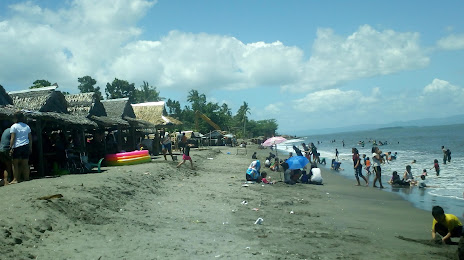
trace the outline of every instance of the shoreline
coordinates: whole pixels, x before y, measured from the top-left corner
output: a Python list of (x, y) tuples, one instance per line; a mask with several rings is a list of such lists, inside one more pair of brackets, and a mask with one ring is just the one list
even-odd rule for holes
[[(248, 145), (246, 154), (236, 154), (237, 148), (225, 147), (212, 147), (208, 150), (191, 150), (195, 171), (186, 165), (176, 169), (177, 162), (166, 161), (161, 156), (146, 164), (116, 167), (105, 167), (102, 173), (63, 176), (58, 178), (40, 179), (0, 188), (0, 195), (10, 199), (0, 201), (0, 206), (3, 210), (0, 224), (5, 232), (0, 237), (0, 248), (5, 257), (13, 259), (124, 259), (203, 259), (220, 258), (243, 259), (394, 259), (429, 258), (432, 254), (435, 259), (453, 259), (457, 247), (429, 244), (432, 219), (431, 213), (415, 208), (411, 204), (392, 193), (352, 185), (344, 178), (322, 168), (324, 185), (295, 184), (289, 185), (279, 182), (273, 185), (254, 184), (242, 188), (246, 169), (251, 161), (251, 154), (257, 150), (259, 159), (263, 159), (270, 150), (258, 150), (256, 145)], [(37, 200), (37, 198), (58, 193), (64, 197), (50, 200)], [(275, 180), (279, 179), (279, 173), (265, 170)], [(264, 219), (261, 225), (253, 224), (259, 216)], [(397, 237), (404, 237), (413, 241), (406, 241)]]

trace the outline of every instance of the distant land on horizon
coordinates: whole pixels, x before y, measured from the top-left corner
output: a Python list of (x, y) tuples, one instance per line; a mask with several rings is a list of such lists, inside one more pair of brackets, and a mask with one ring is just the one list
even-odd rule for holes
[(434, 126), (445, 125), (464, 124), (464, 114), (441, 118), (428, 118), (406, 121), (397, 121), (389, 123), (383, 124), (365, 124), (350, 126), (335, 128), (313, 129), (304, 130), (296, 131), (293, 133), (289, 133), (289, 135), (304, 136), (313, 135), (328, 134), (346, 132), (364, 131), (368, 130), (381, 129), (402, 128), (409, 127), (415, 127)]

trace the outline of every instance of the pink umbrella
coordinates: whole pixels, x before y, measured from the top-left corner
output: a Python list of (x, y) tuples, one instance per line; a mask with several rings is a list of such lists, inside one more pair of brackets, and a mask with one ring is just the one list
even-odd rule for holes
[(281, 143), (288, 140), (283, 137), (279, 136), (276, 137), (272, 137), (266, 140), (262, 145), (265, 146), (270, 146)]

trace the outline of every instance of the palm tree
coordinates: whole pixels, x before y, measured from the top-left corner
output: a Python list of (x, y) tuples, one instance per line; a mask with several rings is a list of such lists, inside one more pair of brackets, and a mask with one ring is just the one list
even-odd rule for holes
[(247, 136), (246, 135), (246, 121), (248, 120), (247, 115), (247, 114), (251, 114), (250, 111), (250, 109), (247, 103), (245, 101), (242, 106), (239, 109), (237, 113), (238, 118), (243, 124), (243, 137)]

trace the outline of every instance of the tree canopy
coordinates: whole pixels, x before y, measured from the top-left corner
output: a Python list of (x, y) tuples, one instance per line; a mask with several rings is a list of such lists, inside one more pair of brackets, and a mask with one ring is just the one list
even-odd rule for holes
[(238, 137), (261, 136), (270, 136), (275, 135), (278, 125), (275, 119), (259, 120), (260, 121), (250, 120), (247, 116), (251, 114), (248, 103), (244, 102), (235, 115), (232, 114), (231, 110), (226, 103), (220, 104), (213, 102), (208, 102), (205, 94), (200, 93), (196, 90), (190, 90), (187, 99), (189, 104), (182, 109), (179, 102), (174, 100), (169, 99), (166, 103), (168, 114), (184, 122), (183, 129), (193, 129), (203, 133), (204, 133), (215, 129), (202, 119), (197, 117), (196, 112), (197, 111), (205, 115), (221, 128), (221, 130), (226, 130), (235, 133)]
[(160, 101), (164, 99), (165, 98), (160, 97), (159, 92), (160, 91), (157, 91), (156, 87), (150, 86), (148, 82), (144, 81), (143, 80), (143, 85), (140, 86), (140, 89), (135, 89), (133, 101), (134, 103), (153, 102)]
[(134, 83), (129, 83), (128, 81), (115, 78), (112, 83), (107, 83), (106, 86), (105, 91), (107, 99), (127, 98), (131, 101), (133, 101), (135, 97), (135, 93), (136, 89), (135, 88)]
[(100, 89), (100, 87), (95, 87), (95, 85), (97, 81), (91, 77), (89, 76), (85, 76), (77, 79), (80, 84), (78, 86), (79, 91), (80, 89), (80, 93), (84, 93), (95, 92), (97, 96), (101, 99), (103, 98)]
[(30, 86), (29, 89), (32, 89), (45, 87), (53, 85), (48, 81), (43, 79), (41, 80), (36, 80), (33, 82), (33, 86)]

